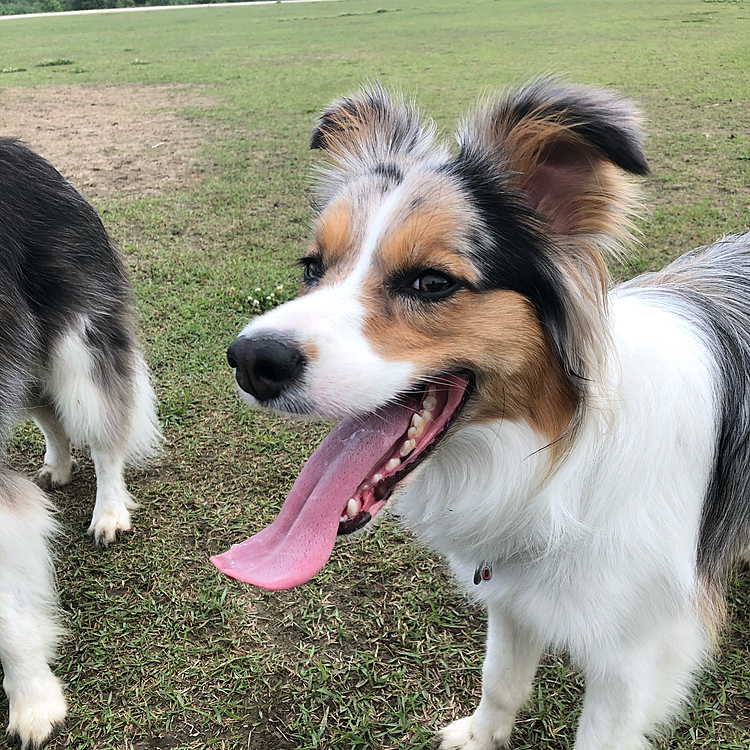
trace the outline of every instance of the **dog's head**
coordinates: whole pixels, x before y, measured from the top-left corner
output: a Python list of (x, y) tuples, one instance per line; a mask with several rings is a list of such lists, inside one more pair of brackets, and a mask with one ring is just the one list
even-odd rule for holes
[(440, 441), (467, 424), (497, 419), (524, 420), (549, 444), (573, 430), (602, 366), (607, 275), (602, 252), (627, 235), (633, 193), (623, 171), (642, 175), (649, 171), (640, 148), (637, 119), (629, 104), (607, 93), (545, 80), (486, 102), (459, 127), (457, 155), (436, 140), (433, 127), (412, 106), (392, 97), (378, 86), (336, 101), (323, 111), (312, 134), (311, 147), (327, 152), (331, 164), (322, 174), (313, 240), (304, 258), (301, 296), (250, 322), (230, 347), (227, 356), (248, 403), (291, 414), (304, 414), (343, 420), (308, 461), (274, 525), (214, 561), (230, 575), (269, 588), (286, 588), (310, 579), (326, 562), (337, 536), (365, 526), (397, 487)]

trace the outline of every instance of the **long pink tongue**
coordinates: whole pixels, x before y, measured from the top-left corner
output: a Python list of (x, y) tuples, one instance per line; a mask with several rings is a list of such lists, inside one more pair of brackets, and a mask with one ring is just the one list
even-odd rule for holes
[(211, 562), (222, 572), (233, 578), (271, 590), (289, 589), (308, 581), (320, 571), (329, 558), (336, 540), (340, 518), (347, 502), (370, 473), (407, 429), (415, 408), (393, 405), (369, 416), (347, 419), (334, 428), (308, 460), (292, 488), (277, 518), (271, 525), (222, 554), (211, 558)]

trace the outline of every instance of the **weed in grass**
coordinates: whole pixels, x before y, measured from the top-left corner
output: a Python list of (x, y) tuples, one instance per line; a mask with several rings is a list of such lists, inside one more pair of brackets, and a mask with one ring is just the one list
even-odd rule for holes
[(11, 67), (5, 67), (0, 70), (0, 72), (4, 74), (8, 74), (20, 72), (25, 72), (26, 70), (25, 68)]
[[(271, 288), (267, 286), (265, 289), (261, 287), (255, 287), (251, 294), (238, 306), (237, 312), (247, 312), (252, 316), (261, 314), (292, 298), (297, 291), (291, 292), (282, 284), (277, 284)], [(230, 288), (229, 292), (234, 293), (234, 288)]]
[(39, 68), (54, 67), (65, 66), (72, 65), (74, 61), (67, 59), (59, 58), (54, 59), (46, 59), (41, 61), (37, 63), (35, 67)]

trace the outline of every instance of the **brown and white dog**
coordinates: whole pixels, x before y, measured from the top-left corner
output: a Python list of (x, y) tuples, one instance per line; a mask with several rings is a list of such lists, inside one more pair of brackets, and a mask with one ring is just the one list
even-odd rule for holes
[(312, 578), (327, 561), (337, 536), (365, 527), (393, 496), (395, 512), (428, 544), (446, 556), (460, 582), (489, 609), (489, 628), (481, 704), (472, 716), (455, 722), (438, 734), (442, 749), (489, 750), (508, 742), (516, 714), (528, 697), (541, 653), (548, 647), (567, 651), (587, 676), (587, 692), (575, 750), (643, 750), (649, 734), (676, 714), (704, 658), (720, 615), (725, 573), (750, 540), (750, 393), (750, 236), (731, 237), (676, 261), (667, 270), (610, 290), (605, 256), (628, 238), (635, 193), (626, 173), (647, 174), (636, 114), (629, 103), (605, 92), (543, 80), (485, 102), (459, 127), (457, 154), (437, 140), (431, 123), (377, 86), (335, 102), (322, 112), (310, 144), (327, 152), (333, 163), (322, 175), (313, 241), (305, 258), (302, 296), (250, 322), (227, 352), (246, 401), (287, 414), (315, 415), (342, 420), (310, 458), (273, 525), (212, 560), (226, 574), (272, 590), (296, 586)]

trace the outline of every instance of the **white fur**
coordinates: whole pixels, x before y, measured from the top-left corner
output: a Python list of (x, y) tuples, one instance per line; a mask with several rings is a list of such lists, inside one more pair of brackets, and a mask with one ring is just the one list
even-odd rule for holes
[(368, 224), (367, 234), (358, 255), (357, 263), (353, 271), (346, 279), (343, 286), (356, 295), (364, 278), (371, 266), (384, 231), (388, 229), (392, 216), (399, 206), (404, 197), (408, 192), (403, 184), (399, 188), (389, 193), (378, 207)]
[(42, 744), (66, 715), (66, 704), (60, 683), (50, 670), (49, 664), (54, 657), (61, 630), (54, 586), (54, 572), (46, 541), (57, 531), (49, 503), (39, 489), (22, 477), (2, 475), (0, 479), (0, 653), (4, 674), (3, 686), (10, 703), (10, 718), (8, 732), (19, 736), (23, 746)]
[(150, 380), (150, 374), (146, 363), (141, 353), (137, 352), (135, 356), (135, 365), (136, 369), (132, 411), (130, 427), (126, 448), (126, 463), (130, 466), (142, 466), (160, 452), (163, 440), (158, 423), (156, 398)]
[(125, 486), (123, 473), (126, 463), (140, 464), (158, 450), (160, 438), (155, 409), (155, 399), (149, 380), (147, 367), (139, 351), (132, 354), (136, 370), (130, 393), (118, 394), (120, 401), (106, 395), (96, 381), (91, 353), (84, 340), (86, 318), (81, 318), (71, 330), (59, 340), (53, 352), (44, 387), (44, 396), (49, 405), (31, 409), (31, 414), (44, 433), (47, 446), (44, 465), (35, 478), (41, 487), (50, 488), (67, 484), (72, 476), (73, 460), (70, 454), (70, 443), (80, 447), (89, 445), (97, 476), (97, 496), (89, 531), (99, 544), (109, 544), (115, 540), (117, 533), (131, 529), (130, 510), (138, 507)]
[[(547, 439), (524, 422), (507, 420), (464, 427), (442, 442), (434, 455), (407, 478), (394, 510), (429, 546), (446, 556), (459, 582), (489, 610), (489, 626), (482, 699), (475, 713), (448, 726), (439, 735), (442, 750), (493, 750), (509, 740), (516, 714), (527, 699), (541, 653), (547, 648), (566, 651), (586, 675), (587, 689), (575, 750), (645, 750), (649, 734), (671, 720), (679, 711), (710, 646), (709, 627), (700, 614), (701, 589), (696, 574), (696, 550), (703, 501), (714, 458), (719, 390), (716, 366), (698, 331), (665, 306), (624, 290), (613, 295), (611, 310), (612, 352), (600, 402), (588, 407), (572, 450), (552, 473)], [(420, 376), (409, 362), (387, 362), (376, 355), (362, 335), (362, 311), (354, 285), (343, 282), (288, 303), (251, 324), (245, 332), (288, 332), (314, 345), (319, 355), (309, 367), (302, 387), (318, 411), (334, 417), (376, 410)], [(484, 561), (494, 566), (492, 579), (473, 585), (474, 569)]]
[[(299, 392), (300, 397), (311, 404), (314, 411), (335, 418), (376, 410), (413, 381), (414, 365), (408, 362), (388, 362), (378, 355), (362, 333), (364, 310), (358, 298), (358, 287), (347, 282), (313, 292), (275, 309), (248, 325), (240, 335), (248, 337), (285, 332), (293, 333), (302, 345), (313, 344), (316, 355), (308, 364)], [(253, 406), (258, 402), (249, 394), (242, 392), (243, 398)]]
[[(613, 335), (617, 357), (612, 362), (608, 386), (612, 412), (590, 411), (570, 457), (550, 478), (541, 439), (525, 424), (506, 422), (462, 429), (440, 447), (438, 456), (417, 470), (395, 509), (432, 547), (447, 556), (459, 581), (489, 609), (489, 632), (481, 703), (473, 716), (450, 725), (440, 735), (442, 750), (490, 750), (508, 740), (515, 715), (528, 697), (539, 656), (545, 646), (567, 651), (587, 676), (587, 692), (575, 750), (641, 750), (649, 746), (645, 736), (676, 715), (710, 644), (698, 610), (700, 592), (694, 567), (702, 503), (714, 455), (716, 408), (714, 365), (698, 334), (669, 311), (654, 308), (633, 295), (613, 300)], [(493, 563), (493, 579), (473, 585), (474, 568), (484, 560)]]

